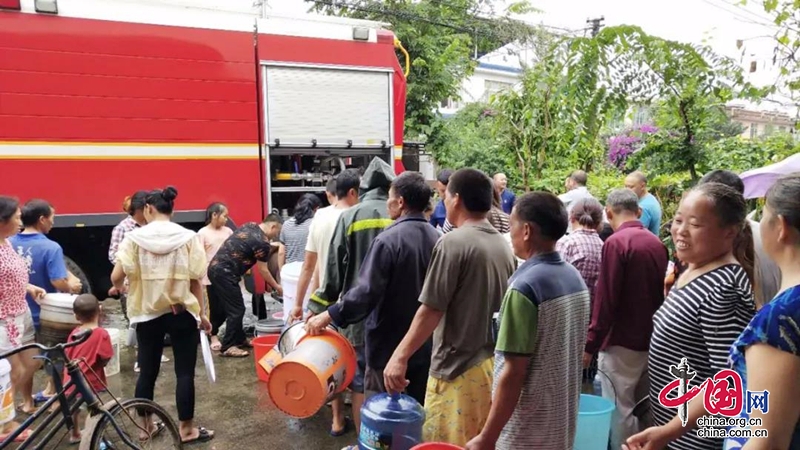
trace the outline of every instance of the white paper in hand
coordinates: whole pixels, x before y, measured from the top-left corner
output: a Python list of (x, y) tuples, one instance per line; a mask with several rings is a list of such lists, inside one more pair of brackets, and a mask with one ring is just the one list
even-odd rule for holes
[(216, 380), (215, 369), (209, 342), (208, 337), (204, 331), (200, 329), (200, 337), (202, 353), (203, 358), (206, 371), (208, 378), (211, 383), (215, 383)]

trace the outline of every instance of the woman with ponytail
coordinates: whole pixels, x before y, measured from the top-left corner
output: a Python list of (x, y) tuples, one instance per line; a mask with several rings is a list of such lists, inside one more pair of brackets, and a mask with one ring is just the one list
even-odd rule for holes
[(720, 450), (724, 447), (722, 438), (699, 437), (695, 425), (697, 420), (709, 414), (705, 408), (703, 395), (696, 396), (688, 405), (688, 420), (685, 428), (674, 409), (664, 407), (659, 400), (660, 391), (675, 378), (669, 371), (685, 357), (691, 369), (697, 373), (690, 385), (696, 386), (719, 371), (728, 368), (728, 350), (750, 321), (755, 312), (752, 288), (754, 253), (752, 235), (746, 219), (746, 204), (742, 194), (728, 186), (715, 182), (699, 185), (686, 194), (680, 204), (670, 229), (678, 258), (688, 265), (653, 318), (654, 329), (649, 349), (650, 405), (656, 426), (631, 437), (622, 448), (630, 450), (670, 448), (700, 450)]
[[(175, 363), (176, 387), (176, 399), (181, 436), (184, 443), (210, 441), (214, 436), (213, 431), (194, 426), (195, 390), (194, 380), (200, 327), (207, 333), (211, 331), (201, 283), (207, 268), (205, 250), (196, 233), (171, 221), (178, 191), (170, 185), (166, 189), (149, 192), (145, 198), (144, 216), (147, 224), (127, 234), (119, 247), (111, 280), (118, 290), (125, 291), (124, 281), (127, 277), (129, 283), (127, 308), (129, 320), (136, 328), (140, 374), (136, 382), (135, 397), (152, 400), (164, 346), (165, 334), (170, 335)], [(143, 417), (140, 439), (146, 440), (150, 433), (158, 432), (157, 425), (148, 417)]]
[(587, 286), (593, 303), (595, 286), (599, 277), (603, 243), (598, 232), (603, 220), (603, 207), (594, 197), (585, 197), (574, 202), (569, 212), (569, 221), (572, 232), (566, 235), (557, 242), (556, 249), (561, 255), (563, 259), (571, 264), (579, 271)]
[(278, 240), (284, 244), (286, 257), (285, 263), (300, 262), (304, 260), (306, 244), (308, 239), (310, 225), (316, 212), (322, 205), (321, 199), (314, 194), (309, 193), (303, 195), (296, 204), (294, 211), (294, 216), (286, 221), (283, 226)]

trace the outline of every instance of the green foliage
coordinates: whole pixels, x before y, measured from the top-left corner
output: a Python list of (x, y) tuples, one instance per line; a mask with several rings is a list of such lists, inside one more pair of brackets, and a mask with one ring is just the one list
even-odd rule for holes
[(543, 35), (540, 30), (511, 19), (509, 14), (533, 11), (526, 1), (513, 2), (503, 14), (495, 10), (496, 0), (418, 0), (350, 0), (346, 2), (329, 0), (318, 0), (312, 9), (323, 13), (392, 23), (392, 31), (399, 38), (410, 55), (411, 67), (407, 82), (407, 96), (405, 116), (406, 137), (412, 140), (424, 140), (437, 133), (438, 104), (449, 98), (458, 98), (461, 81), (473, 71), (476, 64), (472, 59), (475, 53), (486, 53), (513, 41), (538, 39)]
[(513, 170), (514, 164), (508, 157), (508, 153), (501, 150), (498, 141), (493, 134), (495, 118), (488, 105), (479, 103), (473, 103), (462, 108), (454, 117), (439, 120), (439, 132), (435, 133), (427, 143), (428, 148), (434, 149), (437, 163), (442, 168), (447, 167), (452, 168), (471, 167), (478, 168), (491, 175), (498, 172), (505, 172), (511, 180), (518, 179), (517, 175)]
[(770, 136), (756, 140), (748, 140), (737, 137), (729, 137), (715, 142), (709, 146), (706, 164), (702, 168), (703, 173), (719, 168), (724, 168), (739, 173), (782, 160), (800, 151), (800, 146), (795, 142), (790, 134), (785, 133)]
[[(776, 45), (773, 63), (779, 66), (781, 75), (776, 87), (782, 85), (788, 88), (794, 98), (794, 92), (800, 90), (800, 50), (800, 6), (800, 2), (795, 0), (764, 0), (762, 4), (764, 9), (772, 18), (778, 29), (774, 36)], [(746, 4), (746, 0), (742, 2)]]

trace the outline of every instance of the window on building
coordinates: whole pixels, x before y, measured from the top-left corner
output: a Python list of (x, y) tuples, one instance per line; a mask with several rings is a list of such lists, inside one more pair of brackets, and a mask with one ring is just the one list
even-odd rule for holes
[(787, 131), (785, 126), (779, 126), (778, 129), (779, 133), (783, 134), (784, 133)]
[(751, 139), (755, 139), (757, 136), (757, 124), (753, 123), (750, 126), (750, 137)]
[(765, 124), (764, 129), (764, 133), (762, 133), (766, 136), (769, 136), (775, 133), (775, 126), (772, 124)]
[(497, 81), (493, 80), (484, 80), (484, 96), (488, 99), (491, 95), (513, 88), (513, 83)]

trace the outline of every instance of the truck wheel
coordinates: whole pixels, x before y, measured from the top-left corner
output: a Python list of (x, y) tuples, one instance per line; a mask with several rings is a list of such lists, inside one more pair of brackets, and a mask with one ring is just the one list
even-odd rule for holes
[(85, 273), (81, 268), (75, 261), (70, 258), (65, 256), (64, 259), (67, 269), (70, 272), (74, 275), (81, 281), (82, 285), (82, 289), (81, 294), (85, 293), (90, 294), (92, 293), (92, 289), (88, 278)]

